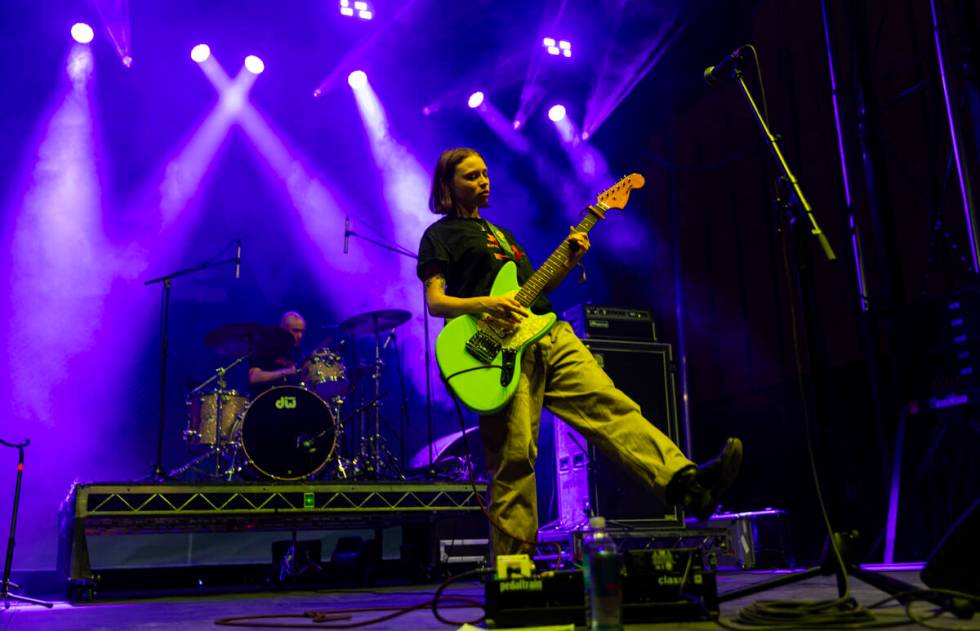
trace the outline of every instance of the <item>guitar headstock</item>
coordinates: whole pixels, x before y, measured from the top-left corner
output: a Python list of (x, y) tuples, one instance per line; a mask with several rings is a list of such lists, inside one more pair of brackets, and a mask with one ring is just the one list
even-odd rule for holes
[(645, 180), (643, 176), (637, 173), (632, 173), (619, 180), (616, 184), (602, 192), (598, 197), (598, 201), (608, 208), (623, 209), (628, 201), (630, 194), (632, 190), (642, 188), (645, 184)]

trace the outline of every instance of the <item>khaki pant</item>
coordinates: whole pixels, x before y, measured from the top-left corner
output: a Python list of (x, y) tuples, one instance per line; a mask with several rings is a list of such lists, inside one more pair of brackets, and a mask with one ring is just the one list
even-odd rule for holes
[[(692, 463), (667, 436), (641, 415), (639, 405), (616, 387), (566, 322), (559, 321), (550, 332), (524, 352), (516, 394), (503, 411), (480, 418), (480, 431), (492, 480), (490, 514), (504, 529), (525, 540), (536, 541), (538, 528), (535, 468), (541, 408), (546, 407), (661, 496), (672, 475)], [(494, 551), (497, 555), (534, 552), (532, 547), (494, 530), (492, 534)]]

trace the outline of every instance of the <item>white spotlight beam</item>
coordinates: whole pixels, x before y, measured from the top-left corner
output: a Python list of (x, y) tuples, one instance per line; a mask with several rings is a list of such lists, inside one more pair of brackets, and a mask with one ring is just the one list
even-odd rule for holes
[[(393, 137), (383, 106), (369, 83), (363, 87), (353, 91), (374, 159), (381, 174), (383, 195), (390, 209), (395, 241), (401, 244), (416, 244), (427, 225), (431, 222), (431, 215), (419, 200), (427, 199), (430, 177), (414, 156)], [(400, 282), (389, 284), (384, 297), (390, 304), (419, 305), (421, 301), (421, 288), (416, 276), (414, 259), (398, 256), (397, 273)], [(421, 324), (422, 314), (419, 307), (409, 308), (417, 314), (402, 340), (406, 355), (420, 357), (425, 353), (424, 334)], [(424, 391), (425, 374), (412, 373), (411, 379), (419, 392)]]

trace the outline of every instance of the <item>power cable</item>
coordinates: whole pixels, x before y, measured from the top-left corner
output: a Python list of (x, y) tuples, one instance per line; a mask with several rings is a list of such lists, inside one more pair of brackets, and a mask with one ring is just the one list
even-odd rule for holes
[[(415, 611), (431, 608), (433, 615), (441, 623), (457, 627), (464, 624), (478, 625), (484, 621), (485, 615), (473, 620), (463, 621), (451, 621), (441, 615), (439, 609), (456, 609), (477, 608), (484, 609), (484, 604), (476, 599), (458, 595), (443, 596), (443, 591), (452, 584), (468, 577), (487, 573), (491, 570), (483, 568), (476, 568), (449, 578), (436, 589), (431, 599), (407, 607), (366, 607), (312, 610), (306, 611), (300, 614), (267, 614), (248, 616), (234, 616), (216, 619), (213, 624), (220, 626), (262, 628), (339, 629), (351, 629), (364, 627), (394, 619)], [(353, 621), (354, 614), (374, 613), (389, 612), (367, 620)], [(295, 620), (303, 620), (307, 622), (276, 622), (273, 620)]]

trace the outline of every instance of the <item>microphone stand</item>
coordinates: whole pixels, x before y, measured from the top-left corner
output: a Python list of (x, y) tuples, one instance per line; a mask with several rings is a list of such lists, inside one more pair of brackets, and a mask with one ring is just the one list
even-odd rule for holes
[[(847, 593), (847, 576), (851, 575), (895, 597), (898, 602), (905, 604), (914, 597), (908, 593), (918, 589), (913, 585), (877, 572), (862, 568), (856, 559), (857, 531), (833, 532), (828, 519), (826, 523), (829, 537), (825, 544), (819, 565), (803, 571), (786, 575), (730, 591), (719, 595), (718, 602), (727, 602), (781, 586), (792, 584), (820, 575), (835, 576), (839, 598), (843, 598)], [(780, 149), (777, 136), (773, 134), (761, 113), (744, 79), (744, 75), (739, 64), (735, 64), (732, 73), (765, 137), (773, 156), (782, 174), (780, 180), (792, 187), (788, 200), (776, 199), (777, 207), (794, 209), (806, 216), (810, 226), (810, 234), (816, 238), (827, 260), (834, 261), (836, 256), (829, 242), (817, 223), (811, 207)], [(797, 299), (805, 308), (808, 303), (803, 294), (803, 286), (799, 267), (795, 276), (796, 294), (790, 306), (792, 316), (796, 321)], [(947, 596), (920, 593), (914, 596), (948, 608), (951, 598)], [(800, 338), (809, 358), (809, 335), (804, 321)], [(804, 412), (809, 442), (808, 402), (804, 400)], [(823, 510), (823, 503), (819, 486), (815, 488)], [(800, 259), (801, 244), (797, 243), (797, 263)], [(791, 237), (783, 231), (783, 240)], [(813, 464), (812, 450), (809, 455)]]
[(53, 604), (48, 602), (10, 593), (9, 588), (11, 584), (10, 578), (12, 569), (13, 554), (15, 545), (15, 534), (18, 512), (20, 494), (24, 465), (24, 450), (30, 443), (30, 439), (25, 439), (23, 443), (9, 443), (0, 438), (0, 445), (18, 449), (18, 461), (12, 512), (11, 522), (2, 579), (0, 586), (0, 597), (4, 602), (4, 608), (9, 609), (11, 600), (20, 601), (52, 608)]
[(794, 206), (806, 216), (811, 226), (810, 232), (812, 236), (816, 237), (828, 261), (836, 261), (836, 256), (829, 242), (818, 224), (811, 205), (807, 200), (797, 179), (791, 170), (778, 144), (779, 138), (772, 133), (765, 119), (762, 115), (745, 81), (743, 72), (737, 64), (734, 69), (734, 75), (752, 112), (760, 126), (775, 160), (782, 172), (784, 181), (790, 185), (793, 193), (789, 205)]
[[(426, 404), (426, 420), (429, 456), (427, 475), (431, 478), (436, 476), (433, 465), (434, 457), (433, 445), (432, 402), (431, 371), (431, 355), (429, 333), (429, 313), (423, 285), (422, 295), (424, 340)], [(360, 234), (353, 230), (345, 229), (345, 237), (353, 236), (364, 240), (377, 246), (407, 257), (418, 260), (417, 254), (397, 244), (391, 245)]]
[(162, 455), (165, 417), (166, 373), (169, 343), (168, 331), (169, 325), (169, 310), (172, 279), (192, 274), (222, 265), (239, 263), (239, 257), (231, 257), (226, 259), (205, 262), (195, 266), (178, 270), (169, 274), (151, 279), (144, 282), (145, 286), (162, 282), (161, 313), (161, 328), (159, 402), (159, 410), (158, 429), (155, 459), (150, 475), (153, 480), (163, 480), (167, 477), (163, 470), (162, 463)]

